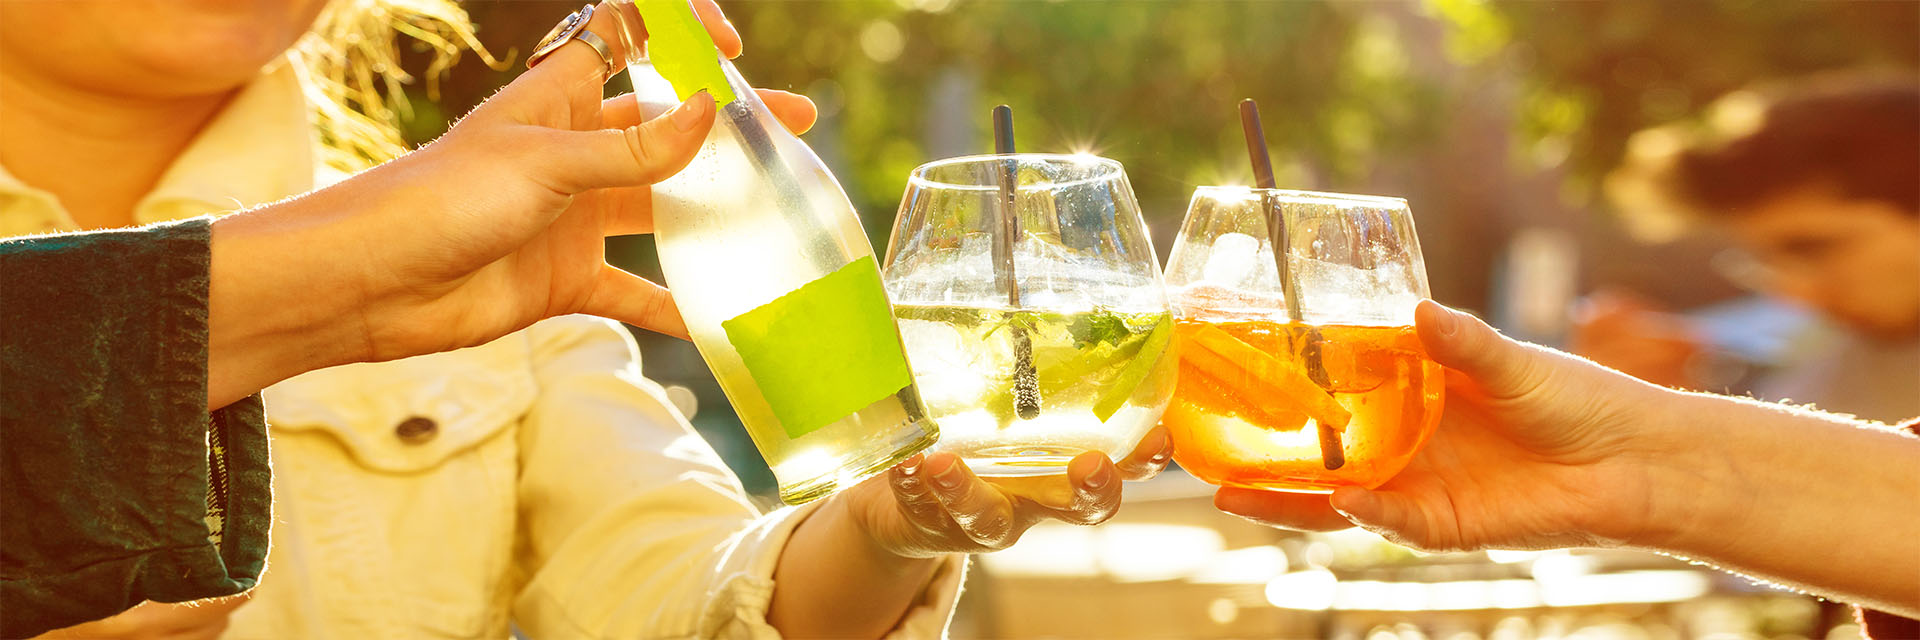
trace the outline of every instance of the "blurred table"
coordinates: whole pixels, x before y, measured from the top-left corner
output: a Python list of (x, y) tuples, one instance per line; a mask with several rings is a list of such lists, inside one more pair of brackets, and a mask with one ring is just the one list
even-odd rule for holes
[[(1364, 531), (1309, 534), (1271, 529), (1216, 511), (1211, 504), (1213, 488), (1176, 469), (1150, 482), (1128, 484), (1122, 512), (1101, 527), (1081, 527), (1051, 522), (1035, 526), (1012, 549), (977, 557), (952, 630), (955, 638), (1348, 638), (1374, 640), (1425, 638), (1452, 640), (1550, 638), (1825, 638), (1830, 625), (1815, 600), (1657, 554), (1599, 550), (1425, 554), (1405, 549)], [(1851, 630), (1842, 626), (1833, 637), (1847, 637)]]

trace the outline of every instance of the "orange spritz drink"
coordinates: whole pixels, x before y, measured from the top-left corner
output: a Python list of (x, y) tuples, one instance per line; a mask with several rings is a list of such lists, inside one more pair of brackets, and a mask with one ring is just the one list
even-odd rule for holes
[(1198, 189), (1166, 269), (1179, 361), (1176, 393), (1163, 418), (1175, 445), (1174, 459), (1190, 474), (1215, 485), (1302, 492), (1329, 492), (1341, 486), (1377, 487), (1405, 467), (1437, 424), (1445, 392), (1440, 367), (1425, 356), (1411, 325), (1413, 307), (1428, 294), (1424, 268), (1405, 200), (1270, 189), (1203, 187)]
[[(1423, 355), (1411, 327), (1313, 326), (1264, 320), (1181, 320), (1175, 324), (1181, 362), (1175, 397), (1163, 419), (1176, 443), (1175, 459), (1188, 472), (1212, 484), (1298, 491), (1329, 491), (1342, 485), (1377, 486), (1404, 467), (1437, 421), (1443, 398), (1441, 368)], [(1302, 352), (1315, 332), (1328, 384), (1324, 389), (1310, 377)], [(1331, 470), (1322, 456), (1322, 425), (1337, 432), (1342, 461)]]

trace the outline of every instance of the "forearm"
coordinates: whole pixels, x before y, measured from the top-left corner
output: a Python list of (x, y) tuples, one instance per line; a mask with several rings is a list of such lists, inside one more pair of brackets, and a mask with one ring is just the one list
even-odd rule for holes
[(1920, 615), (1920, 509), (1913, 508), (1920, 493), (1920, 438), (1840, 416), (1779, 405), (1700, 394), (1680, 394), (1671, 418), (1659, 427), (1674, 437), (1673, 477), (1710, 478), (1706, 485), (1657, 487), (1667, 506), (1653, 510), (1653, 517), (1669, 523), (1643, 545), (1723, 566), (1728, 569), (1841, 600), (1911, 616)]
[(349, 238), (341, 215), (313, 210), (317, 204), (312, 196), (222, 218), (213, 223), (209, 286), (208, 409), (220, 408), (274, 383), (306, 371), (360, 360), (368, 348), (358, 309), (363, 292), (355, 290), (348, 275), (365, 247)]
[(797, 527), (788, 542), (775, 573), (775, 589), (767, 621), (790, 638), (832, 637), (837, 638), (880, 637), (896, 626), (925, 589), (939, 565), (938, 558), (904, 558), (881, 547), (853, 520), (842, 499), (833, 499)]

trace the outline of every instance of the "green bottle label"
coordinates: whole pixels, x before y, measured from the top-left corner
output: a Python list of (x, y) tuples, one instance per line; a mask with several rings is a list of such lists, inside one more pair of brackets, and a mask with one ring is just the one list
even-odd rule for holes
[(701, 90), (707, 90), (714, 98), (716, 107), (728, 105), (736, 97), (721, 69), (719, 53), (708, 32), (687, 0), (637, 0), (637, 6), (644, 22), (648, 37), (647, 47), (650, 59), (656, 71), (672, 85), (680, 99), (684, 100)]
[(900, 391), (913, 382), (876, 263), (872, 257), (863, 257), (772, 301), (720, 324), (789, 438), (797, 439)]

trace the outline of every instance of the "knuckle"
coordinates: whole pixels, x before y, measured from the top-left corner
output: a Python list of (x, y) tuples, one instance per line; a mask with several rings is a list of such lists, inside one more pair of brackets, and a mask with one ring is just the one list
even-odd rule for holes
[(1015, 530), (1010, 519), (1001, 514), (991, 514), (983, 516), (961, 520), (961, 529), (974, 541), (984, 546), (997, 550), (1011, 544), (1010, 538), (1017, 538), (1019, 534)]
[(945, 523), (945, 507), (926, 493), (923, 484), (913, 477), (894, 484), (894, 491), (899, 508), (906, 520), (924, 530), (935, 530), (943, 527)]
[(1002, 551), (1016, 544), (1022, 536), (1023, 531), (1017, 529), (1013, 529), (1005, 532), (991, 541), (982, 543), (983, 547), (990, 551)]
[(1060, 519), (1076, 525), (1094, 525), (1099, 524), (1111, 518), (1118, 510), (1117, 496), (1109, 497), (1093, 494), (1089, 494), (1079, 501), (1075, 508), (1060, 514)]
[(902, 505), (905, 513), (910, 521), (926, 528), (935, 529), (944, 528), (945, 522), (944, 511), (939, 505), (922, 501), (913, 501)]
[(670, 296), (663, 292), (655, 290), (649, 292), (639, 304), (638, 314), (641, 318), (653, 323), (659, 323), (668, 316), (672, 308), (672, 302)]
[(622, 135), (634, 164), (635, 171), (632, 177), (636, 183), (654, 182), (658, 171), (658, 158), (653, 146), (643, 133), (646, 127), (630, 127), (622, 130)]
[(1151, 479), (1164, 470), (1168, 465), (1169, 459), (1162, 455), (1143, 461), (1130, 461), (1119, 468), (1126, 480), (1137, 481), (1142, 481)]
[(1090, 525), (1095, 525), (1103, 523), (1115, 515), (1118, 512), (1117, 505), (1109, 504), (1102, 504), (1085, 512), (1079, 524)]
[(890, 484), (896, 497), (903, 505), (912, 504), (931, 504), (932, 500), (927, 485), (921, 478), (894, 471), (890, 473)]

